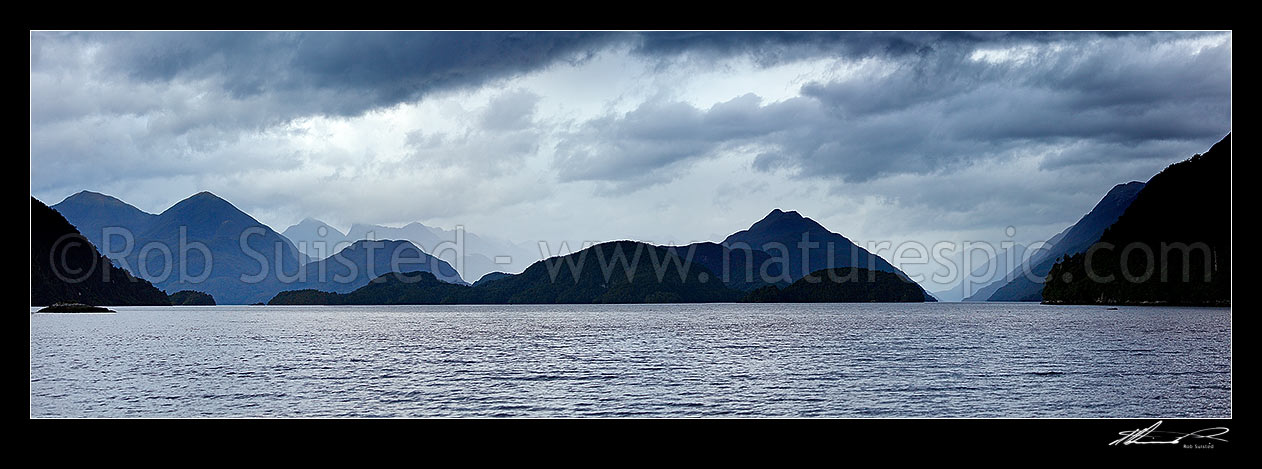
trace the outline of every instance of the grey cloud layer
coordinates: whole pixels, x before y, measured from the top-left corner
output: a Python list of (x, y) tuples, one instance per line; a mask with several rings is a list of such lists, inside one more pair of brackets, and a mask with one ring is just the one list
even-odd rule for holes
[(752, 165), (761, 171), (788, 170), (798, 175), (859, 182), (901, 173), (926, 174), (986, 159), (1041, 152), (1045, 168), (1101, 163), (1128, 158), (1176, 158), (1179, 154), (1152, 154), (1156, 142), (1184, 142), (1179, 149), (1202, 148), (1230, 130), (1230, 40), (1202, 48), (1194, 40), (1197, 35), (1154, 34), (1101, 40), (1089, 35), (1072, 42), (1056, 35), (1053, 42), (1013, 41), (995, 62), (977, 56), (977, 49), (961, 42), (940, 44), (936, 50), (901, 56), (861, 69), (852, 77), (803, 85), (801, 97), (760, 106), (758, 96), (745, 95), (703, 110), (681, 102), (649, 102), (630, 112), (589, 122), (558, 145), (557, 168), (563, 179), (613, 181), (636, 188), (671, 179), (671, 173), (692, 160), (716, 156), (716, 152), (746, 145), (764, 147)]

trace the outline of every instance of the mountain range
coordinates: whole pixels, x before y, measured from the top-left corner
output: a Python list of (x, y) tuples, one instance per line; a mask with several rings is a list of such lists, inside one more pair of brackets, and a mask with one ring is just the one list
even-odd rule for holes
[[(795, 211), (774, 210), (748, 228), (726, 237), (723, 241), (664, 247), (627, 240), (603, 243), (572, 254), (541, 259), (523, 245), (455, 230), (432, 228), (418, 222), (399, 227), (355, 224), (346, 233), (311, 217), (279, 233), (209, 191), (196, 194), (157, 214), (147, 213), (112, 196), (86, 191), (70, 196), (49, 210), (93, 247), (93, 256), (111, 261), (110, 267), (168, 292), (195, 291), (220, 304), (244, 304), (298, 298), (352, 301), (343, 296), (368, 288), (353, 301), (418, 293), (395, 284), (412, 280), (424, 285), (431, 279), (444, 285), (411, 301), (442, 291), (442, 302), (534, 302), (798, 301), (804, 298), (882, 298), (886, 301), (936, 301), (932, 296), (891, 263)], [(983, 286), (964, 300), (1084, 302), (1089, 300), (1123, 302), (1129, 294), (1142, 294), (1168, 302), (1210, 302), (1222, 300), (1229, 258), (1230, 197), (1230, 134), (1208, 152), (1172, 166), (1146, 183), (1134, 181), (1113, 187), (1087, 214), (1036, 250), (1017, 244), (972, 272), (975, 280), (987, 277), (986, 270), (1009, 272), (1003, 278)], [(1097, 241), (1154, 243), (1204, 239), (1211, 254), (1188, 259), (1208, 259), (1212, 289), (1173, 290), (1164, 296), (1154, 293), (1152, 285), (1097, 291), (1081, 284), (1081, 279), (1050, 288), (1041, 280), (1064, 273), (1073, 278), (1084, 272), (1076, 260)], [(860, 269), (882, 279), (880, 289), (871, 283), (864, 294), (855, 285), (801, 286), (810, 273), (854, 272)], [(33, 242), (33, 277), (41, 280), (32, 290), (46, 293), (47, 272), (41, 272)], [(960, 284), (942, 295), (956, 300), (977, 284)], [(1163, 211), (1183, 226), (1157, 229)], [(103, 301), (141, 301), (130, 289), (123, 300), (101, 297)], [(626, 273), (626, 281), (616, 281), (609, 272), (620, 269)], [(33, 235), (35, 216), (42, 204), (32, 198)], [(45, 213), (42, 223), (51, 227), (56, 221)], [(1024, 258), (1030, 258), (1014, 267), (1007, 260)], [(464, 278), (480, 278), (472, 287)], [(68, 296), (63, 288), (50, 296)], [(464, 257), (454, 248), (463, 243)], [(917, 294), (905, 295), (913, 285)]]
[[(361, 240), (406, 240), (423, 250), (434, 255), (456, 269), (462, 279), (479, 279), (485, 274), (498, 271), (519, 272), (541, 257), (527, 246), (514, 244), (508, 241), (455, 230), (447, 230), (414, 222), (401, 227), (392, 227), (368, 224), (355, 224), (345, 233), (320, 220), (307, 218), (283, 231), (283, 235), (292, 241), (300, 251), (315, 259), (321, 259), (331, 256), (344, 247)], [(462, 249), (454, 249), (462, 242)], [(464, 254), (462, 259), (458, 254), (461, 250)]]
[(296, 274), (305, 259), (289, 240), (228, 202), (208, 192), (201, 192), (179, 202), (159, 214), (149, 214), (110, 196), (84, 191), (71, 196), (52, 207), (63, 215), (117, 265), (167, 291), (194, 290), (210, 294), (220, 304), (248, 304), (265, 301), (288, 287), (285, 276)]
[[(1011, 246), (1002, 245), (995, 247), (996, 251), (993, 256), (985, 256), (986, 252), (981, 250), (962, 253), (958, 261), (961, 270), (960, 274), (966, 273), (961, 269), (972, 268), (970, 273), (961, 276), (958, 282), (948, 289), (930, 292), (941, 301), (958, 302), (970, 297), (978, 296), (986, 298), (1006, 282), (1003, 281), (1005, 275), (1021, 262), (1027, 249), (1026, 245), (1014, 242)], [(972, 256), (966, 264), (963, 258), (964, 254)]]
[[(349, 294), (388, 272), (430, 272), (441, 282), (467, 285), (458, 266), (481, 277), (490, 273), (495, 285), (488, 293), (536, 279), (542, 260), (529, 263), (517, 274), (491, 269), (523, 263), (532, 258), (526, 248), (504, 241), (464, 232), (465, 264), (456, 264), (457, 232), (412, 223), (398, 228), (356, 223), (346, 234), (319, 220), (308, 218), (279, 234), (228, 202), (208, 192), (195, 194), (159, 214), (149, 214), (112, 196), (86, 191), (73, 195), (54, 206), (119, 265), (167, 291), (194, 290), (211, 295), (218, 304), (246, 304), (267, 301), (281, 291), (310, 290)], [(718, 243), (696, 243), (684, 246), (636, 246), (675, 259), (687, 259), (690, 273), (706, 272), (709, 284), (725, 291), (689, 284), (699, 290), (690, 294), (668, 289), (660, 293), (688, 300), (705, 297), (736, 301), (748, 291), (767, 286), (786, 287), (807, 273), (833, 267), (864, 267), (896, 274), (905, 279), (906, 275), (885, 261), (796, 212), (775, 209), (760, 221)], [(594, 301), (631, 301), (639, 293), (616, 292), (589, 297)], [(474, 248), (511, 261), (498, 264), (484, 254), (466, 252)], [(424, 246), (438, 247), (438, 255), (431, 255)], [(211, 254), (211, 269), (207, 272), (207, 252)]]
[[(423, 272), (391, 274), (379, 277), (363, 287), (347, 293), (315, 289), (281, 292), (268, 304), (342, 304), (525, 303), (661, 303), (742, 301), (755, 295), (759, 300), (814, 301), (935, 301), (889, 262), (854, 245), (848, 239), (797, 213), (776, 209), (750, 227), (730, 237), (722, 244), (705, 242), (681, 246), (659, 246), (633, 241), (615, 241), (598, 244), (574, 253), (538, 261), (519, 274), (491, 273), (468, 288), (459, 288)], [(810, 272), (825, 273), (831, 264), (866, 273), (847, 282), (810, 282), (789, 272), (795, 266)], [(869, 278), (866, 270), (850, 264), (857, 261), (882, 267)], [(803, 239), (820, 244), (819, 255), (812, 254), (812, 246), (793, 246)], [(778, 251), (774, 257), (762, 248)]]

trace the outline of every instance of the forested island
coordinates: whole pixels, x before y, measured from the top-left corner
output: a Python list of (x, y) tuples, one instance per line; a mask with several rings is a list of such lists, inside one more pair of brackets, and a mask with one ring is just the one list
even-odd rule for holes
[[(388, 305), (411, 304), (506, 304), (685, 303), (754, 301), (802, 302), (924, 302), (927, 298), (919, 286), (894, 273), (856, 268), (820, 270), (785, 287), (782, 293), (774, 283), (747, 292), (725, 286), (718, 275), (701, 264), (686, 265), (675, 250), (631, 241), (621, 241), (600, 244), (574, 254), (536, 263), (520, 274), (500, 276), (494, 280), (471, 286), (443, 282), (428, 272), (393, 273), (382, 275), (363, 287), (345, 294), (309, 289), (281, 292), (268, 305)], [(633, 262), (639, 252), (641, 262)]]
[(174, 306), (216, 306), (213, 296), (203, 292), (191, 290), (183, 290), (169, 295), (170, 302)]

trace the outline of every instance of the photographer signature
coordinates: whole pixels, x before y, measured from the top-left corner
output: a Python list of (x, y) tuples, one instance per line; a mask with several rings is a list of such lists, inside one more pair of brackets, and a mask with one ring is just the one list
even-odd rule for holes
[[(1217, 438), (1230, 430), (1225, 427), (1215, 427), (1203, 429), (1192, 432), (1184, 433), (1155, 430), (1164, 422), (1158, 421), (1147, 428), (1118, 432), (1123, 436), (1108, 445), (1155, 444), (1179, 444), (1186, 438), (1193, 438), (1213, 440), (1225, 442), (1228, 440)], [(1157, 440), (1158, 436), (1169, 438), (1173, 436), (1171, 440)]]

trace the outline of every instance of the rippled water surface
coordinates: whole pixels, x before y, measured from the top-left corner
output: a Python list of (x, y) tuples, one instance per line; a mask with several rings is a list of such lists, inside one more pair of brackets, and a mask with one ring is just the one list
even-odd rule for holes
[(493, 416), (1086, 417), (1231, 417), (1231, 313), (1225, 308), (1045, 306), (1034, 304), (946, 304), (911, 304), (528, 306), (266, 307), (120, 307), (117, 314), (32, 314), (30, 320), (30, 414), (35, 417), (356, 416), (366, 417)]

